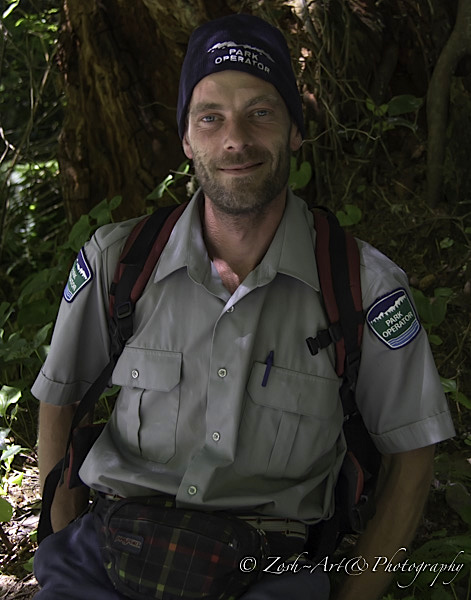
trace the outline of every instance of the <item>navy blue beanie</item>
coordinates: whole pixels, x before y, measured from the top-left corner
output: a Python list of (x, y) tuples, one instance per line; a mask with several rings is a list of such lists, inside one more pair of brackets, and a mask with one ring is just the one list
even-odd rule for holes
[(236, 14), (211, 21), (197, 28), (191, 35), (181, 73), (177, 111), (177, 118), (179, 134), (182, 139), (185, 131), (187, 111), (194, 88), (201, 79), (213, 73), (228, 70), (242, 71), (258, 77), (274, 85), (284, 100), (293, 120), (304, 138), (304, 121), (301, 100), (291, 63), (291, 59), (285, 38), (279, 30), (260, 18), (245, 14)]

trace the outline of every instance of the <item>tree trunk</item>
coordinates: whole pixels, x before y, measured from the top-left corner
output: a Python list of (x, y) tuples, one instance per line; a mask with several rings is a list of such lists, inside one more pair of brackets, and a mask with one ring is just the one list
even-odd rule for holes
[(72, 223), (103, 199), (119, 195), (123, 197), (120, 217), (144, 213), (146, 196), (184, 159), (176, 125), (176, 104), (179, 72), (189, 35), (197, 23), (231, 11), (223, 1), (143, 0), (99, 0), (64, 0), (62, 29), (59, 44), (59, 64), (63, 79), (66, 103), (65, 119), (59, 142), (59, 158), (64, 198), (68, 220)]
[(471, 0), (459, 0), (455, 27), (441, 53), (434, 69), (427, 96), (427, 114), (429, 137), (428, 142), (427, 165), (427, 201), (431, 207), (436, 206), (442, 196), (443, 168), (446, 150), (446, 131), (448, 123), (448, 108), (450, 97), (450, 90), (452, 77), (459, 62), (464, 56), (471, 55)]

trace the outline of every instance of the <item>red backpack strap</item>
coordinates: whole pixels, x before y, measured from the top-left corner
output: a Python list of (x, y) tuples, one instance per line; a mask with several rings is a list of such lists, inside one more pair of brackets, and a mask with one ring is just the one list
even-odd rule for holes
[[(151, 215), (139, 221), (128, 237), (115, 270), (114, 278), (110, 291), (109, 307), (110, 315), (114, 314), (116, 298), (120, 301), (129, 301), (134, 305), (141, 295), (178, 219), (189, 203), (185, 203), (181, 205), (159, 208)], [(122, 291), (117, 288), (120, 284)], [(128, 288), (131, 282), (133, 287)], [(120, 282), (125, 280), (126, 284)]]
[(316, 233), (316, 258), (321, 290), (329, 322), (329, 328), (307, 339), (308, 347), (313, 355), (333, 342), (336, 350), (336, 371), (338, 375), (351, 378), (355, 381), (359, 362), (364, 317), (363, 313), (360, 274), (360, 262), (358, 246), (354, 237), (340, 226), (336, 217), (329, 211), (317, 209), (313, 211)]

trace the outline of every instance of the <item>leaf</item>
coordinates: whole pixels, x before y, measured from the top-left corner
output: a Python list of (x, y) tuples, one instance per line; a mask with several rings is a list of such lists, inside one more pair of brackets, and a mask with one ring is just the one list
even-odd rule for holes
[(90, 223), (90, 219), (88, 215), (82, 215), (78, 221), (73, 226), (69, 235), (67, 245), (66, 243), (66, 248), (70, 248), (76, 252), (78, 252), (85, 242), (89, 239), (92, 228)]
[(13, 515), (13, 508), (11, 504), (5, 499), (4, 498), (0, 498), (0, 522), (9, 522), (11, 519)]
[(10, 336), (8, 340), (0, 349), (0, 355), (6, 362), (11, 361), (15, 361), (27, 358), (29, 358), (34, 351), (34, 347), (17, 333), (15, 333)]
[(19, 472), (14, 475), (8, 478), (8, 482), (10, 486), (11, 485), (21, 486), (22, 482), (23, 482), (24, 474), (21, 472)]
[(147, 199), (152, 200), (157, 200), (161, 198), (167, 189), (173, 181), (174, 177), (170, 173), (147, 197)]
[(50, 331), (53, 325), (53, 323), (51, 322), (42, 327), (36, 334), (33, 341), (36, 348), (38, 348), (44, 344), (44, 343), (47, 339)]
[(121, 205), (122, 201), (122, 196), (114, 196), (109, 202), (109, 209), (111, 213), (113, 211)]
[(2, 302), (0, 305), (0, 327), (4, 327), (3, 326), (8, 320), (14, 311), (13, 305), (8, 302)]
[(21, 397), (23, 393), (19, 389), (7, 386), (3, 386), (0, 390), (0, 415), (5, 417), (10, 406), (17, 404)]
[(450, 379), (446, 379), (442, 377), (440, 379), (442, 386), (443, 389), (445, 393), (456, 393), (457, 389), (457, 384), (455, 380)]
[(464, 394), (458, 391), (454, 397), (454, 400), (469, 409), (471, 409), (471, 400)]
[(0, 449), (2, 452), (5, 448), (8, 441), (8, 436), (11, 432), (10, 428), (0, 428)]
[(390, 116), (396, 116), (418, 111), (417, 110), (423, 105), (423, 99), (410, 95), (406, 94), (393, 97), (389, 102), (387, 111)]
[(344, 206), (345, 211), (337, 211), (336, 215), (338, 219), (341, 226), (350, 226), (358, 224), (361, 220), (362, 216), (362, 212), (360, 208), (354, 205), (348, 204)]
[(113, 205), (119, 206), (121, 199), (119, 196), (115, 197), (109, 202), (105, 199), (98, 204), (90, 211), (89, 216), (97, 222), (97, 226), (99, 227), (112, 222), (112, 217), (111, 213), (113, 209), (110, 207)]
[[(462, 482), (467, 486), (471, 485), (471, 465), (468, 459), (463, 456), (462, 452), (456, 452), (452, 454), (446, 453), (438, 454), (434, 462), (435, 466), (435, 473), (437, 478), (443, 481)], [(465, 449), (466, 457), (470, 453)]]
[(3, 12), (2, 19), (6, 19), (18, 6), (20, 2), (20, 0), (17, 0), (14, 2)]
[(190, 161), (187, 159), (178, 167), (174, 175), (175, 182), (183, 177), (188, 176), (190, 169)]
[(454, 240), (448, 237), (447, 237), (443, 239), (442, 239), (439, 244), (441, 249), (447, 249), (453, 246), (454, 244)]
[(306, 161), (302, 162), (298, 169), (296, 160), (293, 156), (291, 159), (291, 167), (289, 180), (289, 184), (292, 190), (297, 190), (305, 188), (308, 184), (311, 179), (312, 175), (312, 168), (310, 163)]
[(366, 98), (366, 106), (369, 111), (373, 113), (374, 116), (380, 117), (384, 116), (387, 112), (388, 110), (388, 106), (387, 104), (383, 104), (379, 106), (374, 103), (370, 98)]
[(34, 567), (34, 557), (30, 557), (26, 562), (22, 564), (23, 569), (28, 573), (33, 573)]
[(5, 449), (2, 453), (0, 460), (2, 462), (6, 461), (9, 459), (17, 455), (21, 450), (21, 446), (17, 445), (12, 445)]
[(471, 409), (471, 401), (466, 395), (459, 391), (458, 392), (457, 382), (454, 380), (441, 377), (440, 379), (443, 389), (445, 393), (449, 393), (456, 402), (458, 402), (467, 408)]
[(19, 327), (22, 328), (26, 326), (40, 326), (49, 321), (51, 322), (55, 320), (56, 313), (58, 308), (56, 303), (47, 302), (43, 299), (39, 299), (23, 305), (18, 314), (17, 322)]
[[(441, 295), (437, 295), (430, 299), (424, 295), (421, 291), (413, 288), (412, 291), (413, 297), (420, 317), (424, 324), (431, 326), (437, 326), (441, 324), (445, 318), (449, 296)], [(444, 290), (448, 288), (438, 288)]]
[[(447, 571), (440, 574), (436, 571), (430, 569), (426, 569), (421, 572), (415, 583), (420, 587), (429, 589), (431, 583), (435, 581), (435, 585), (442, 583), (448, 584), (452, 580), (457, 581), (462, 577), (466, 575), (467, 569), (461, 568), (459, 572), (457, 567), (469, 565), (471, 561), (471, 536), (467, 535), (463, 535), (431, 540), (412, 553), (408, 560), (409, 564), (416, 563), (426, 563), (430, 565), (441, 563), (448, 565)], [(405, 584), (409, 583), (413, 577), (413, 572), (400, 574), (400, 579)], [(423, 598), (425, 595), (418, 595), (417, 598)], [(449, 568), (454, 566), (454, 571)], [(440, 580), (436, 577), (440, 575)]]
[(32, 300), (34, 297), (55, 286), (58, 282), (63, 280), (63, 275), (57, 267), (50, 268), (47, 268), (37, 272), (28, 277), (22, 287), (18, 302), (20, 307), (27, 303), (28, 299)]

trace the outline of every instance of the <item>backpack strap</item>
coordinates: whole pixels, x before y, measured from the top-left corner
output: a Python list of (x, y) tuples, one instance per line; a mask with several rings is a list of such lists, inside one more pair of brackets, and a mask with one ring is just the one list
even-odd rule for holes
[(144, 289), (176, 222), (188, 204), (165, 207), (158, 209), (148, 217), (138, 223), (128, 238), (116, 268), (114, 278), (110, 288), (110, 320), (109, 327), (111, 339), (111, 349), (109, 362), (81, 400), (74, 415), (69, 438), (69, 445), (71, 440), (73, 430), (79, 426), (84, 417), (92, 411), (103, 390), (107, 385), (117, 361), (127, 341), (133, 333), (133, 316), (136, 303)]
[[(321, 290), (329, 322), (328, 329), (320, 331), (313, 337), (306, 338), (306, 342), (312, 355), (317, 354), (322, 349), (333, 343), (335, 344), (336, 358), (336, 374), (343, 379), (342, 387), (353, 390), (356, 383), (359, 365), (364, 316), (362, 305), (360, 274), (360, 260), (358, 246), (354, 237), (342, 228), (334, 214), (324, 209), (313, 210), (316, 233), (316, 245), (315, 250)], [(341, 392), (345, 415), (355, 409), (353, 405), (348, 406)]]
[(355, 392), (359, 366), (364, 317), (361, 290), (359, 249), (354, 237), (343, 229), (330, 211), (315, 209), (316, 246), (315, 250), (321, 290), (330, 327), (305, 340), (313, 355), (330, 344), (335, 343), (337, 376), (342, 377), (340, 394), (344, 415), (343, 430), (347, 446), (347, 451), (335, 489), (336, 510), (329, 520), (311, 528), (308, 543), (309, 551), (320, 556), (333, 553), (345, 533), (360, 533), (375, 511), (374, 496), (381, 458), (366, 428), (356, 403)]
[[(127, 340), (131, 337), (133, 330), (133, 317), (135, 305), (141, 295), (178, 219), (186, 208), (187, 203), (181, 205), (159, 208), (151, 215), (140, 221), (133, 229), (127, 240), (116, 268), (113, 281), (110, 287), (110, 360), (82, 398), (75, 411), (71, 425), (65, 455), (50, 472), (45, 481), (42, 497), (42, 508), (38, 528), (38, 541), (40, 542), (52, 532), (51, 509), (56, 488), (64, 483), (65, 470), (71, 461), (72, 453), (72, 442), (84, 418), (92, 412), (101, 394), (108, 384), (115, 366)], [(99, 430), (90, 430), (89, 441), (81, 449), (83, 455), (80, 460), (85, 458), (87, 451), (98, 436)], [(74, 487), (74, 482), (68, 481), (70, 487)]]
[[(356, 430), (361, 417), (357, 410), (355, 398), (355, 388), (359, 365), (364, 316), (362, 305), (359, 250), (355, 238), (341, 227), (335, 215), (330, 210), (317, 208), (313, 210), (316, 238), (315, 252), (320, 285), (324, 306), (329, 322), (328, 328), (305, 340), (313, 356), (331, 344), (335, 343), (336, 373), (342, 379), (340, 394), (344, 415), (344, 432), (352, 426)], [(307, 544), (307, 548), (311, 555), (319, 559), (334, 552), (340, 542), (345, 526), (345, 512), (357, 502), (363, 486), (363, 469), (359, 466), (358, 470), (350, 476), (348, 488), (336, 486), (336, 509), (334, 515), (328, 520), (311, 527)], [(366, 430), (362, 428), (362, 435), (370, 439)], [(355, 498), (345, 497), (353, 491)]]
[(135, 304), (141, 295), (178, 219), (189, 203), (179, 205), (160, 208), (147, 218), (139, 222), (128, 238), (115, 272), (114, 278), (110, 288), (110, 297), (109, 310), (111, 318), (112, 332), (112, 337), (118, 345), (119, 353), (133, 331), (133, 316)]

